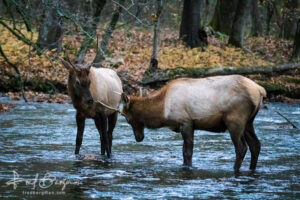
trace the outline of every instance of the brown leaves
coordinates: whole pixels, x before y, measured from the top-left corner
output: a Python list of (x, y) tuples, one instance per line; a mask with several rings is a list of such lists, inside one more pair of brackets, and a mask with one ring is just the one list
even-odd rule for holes
[[(57, 103), (62, 104), (70, 102), (70, 97), (69, 99), (68, 95), (58, 93), (56, 94), (48, 94), (36, 92), (30, 91), (26, 91), (25, 94), (26, 97), (29, 102), (40, 102)], [(21, 93), (19, 92), (8, 92), (7, 94), (11, 100), (20, 100), (21, 98)]]
[[(2, 45), (3, 50), (9, 60), (17, 66), (21, 74), (25, 79), (29, 79), (35, 77), (56, 81), (63, 82), (65, 81), (67, 76), (67, 72), (58, 62), (54, 60), (50, 62), (51, 58), (55, 57), (59, 57), (61, 55), (56, 55), (52, 52), (47, 52), (43, 55), (39, 56), (34, 52), (29, 52), (29, 46), (24, 43), (13, 36), (8, 30), (1, 27), (0, 30), (0, 42)], [(4, 59), (0, 55), (0, 61), (4, 66), (6, 71), (14, 73), (13, 69), (5, 63)], [(24, 35), (30, 38), (30, 33), (26, 32), (27, 31), (22, 31)], [(34, 42), (37, 38), (37, 33), (33, 33), (33, 38)]]
[[(185, 47), (178, 39), (178, 31), (174, 30), (164, 29), (160, 33), (160, 49), (158, 55), (158, 67), (161, 69), (180, 67), (187, 67), (198, 68), (205, 67), (234, 66), (238, 67), (253, 66), (261, 66), (272, 65), (287, 62), (291, 54), (292, 46), (292, 42), (271, 38), (251, 38), (246, 40), (245, 45), (247, 52), (237, 48), (227, 46), (226, 42), (212, 36), (209, 39), (209, 45), (205, 52), (198, 48), (190, 49)], [(129, 30), (125, 29), (114, 30), (113, 36), (108, 45), (108, 52), (106, 56), (106, 60), (103, 64), (105, 67), (114, 68), (115, 71), (126, 73), (126, 82), (132, 88), (136, 88), (138, 82), (150, 65), (150, 59), (152, 52), (152, 46), (153, 34), (152, 30), (133, 28)], [(5, 29), (0, 27), (0, 41), (4, 51), (12, 63), (16, 64), (25, 80), (35, 78), (56, 81), (66, 83), (67, 81), (68, 71), (57, 62), (48, 58), (55, 57), (59, 57), (62, 55), (56, 55), (52, 52), (48, 52), (41, 56), (37, 56), (35, 52), (29, 52), (30, 47), (14, 37), (10, 32)], [(83, 35), (66, 35), (63, 40), (64, 46), (71, 54), (75, 55), (79, 48), (83, 40)], [(55, 102), (62, 103), (66, 102), (66, 98), (45, 94), (27, 92), (26, 95), (32, 101)], [(85, 62), (92, 62), (96, 53), (95, 49), (89, 49), (85, 58)], [(14, 74), (14, 70), (4, 62), (4, 58), (0, 57), (0, 62), (5, 70)], [(99, 30), (98, 34), (100, 41), (104, 32)], [(37, 33), (33, 33), (33, 40), (37, 40)], [(8, 78), (0, 75), (1, 80), (8, 80)], [(26, 31), (21, 31), (28, 37), (30, 37)], [(12, 98), (19, 99), (18, 95)]]

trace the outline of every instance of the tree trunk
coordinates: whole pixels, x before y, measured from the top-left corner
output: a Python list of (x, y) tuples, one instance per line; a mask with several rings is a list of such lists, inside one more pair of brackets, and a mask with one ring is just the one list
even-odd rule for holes
[(246, 22), (250, 12), (250, 1), (252, 0), (239, 0), (236, 11), (235, 16), (233, 23), (232, 30), (229, 39), (229, 44), (233, 45), (234, 46), (242, 48), (243, 47), (243, 43), (246, 25)]
[(295, 37), (294, 41), (293, 54), (293, 58), (298, 59), (300, 58), (300, 20), (299, 18), (297, 25), (297, 29), (294, 39)]
[(180, 29), (180, 37), (188, 47), (194, 48), (195, 47), (204, 46), (205, 44), (201, 40), (201, 38), (199, 38), (200, 22), (200, 7), (202, 0), (184, 0), (184, 4), (183, 9), (181, 22)]
[(271, 34), (270, 33), (270, 29), (271, 29), (270, 27), (272, 18), (274, 13), (275, 7), (275, 3), (269, 0), (267, 2), (267, 15), (266, 17), (267, 35)]
[(37, 42), (38, 47), (42, 49), (47, 49), (49, 50), (56, 49), (57, 53), (62, 51), (62, 46), (63, 30), (61, 17), (58, 14), (54, 5), (49, 6), (51, 7), (46, 7), (44, 11), (43, 22), (39, 30), (39, 34)]
[(228, 35), (231, 33), (232, 27), (237, 6), (238, 2), (238, 0), (218, 0), (217, 3), (215, 10), (214, 15), (210, 24), (215, 31), (218, 31)]
[(161, 13), (163, 9), (163, 0), (157, 0), (157, 8), (156, 15), (153, 20), (154, 22), (154, 28), (153, 45), (153, 49), (151, 58), (150, 63), (149, 70), (150, 72), (154, 72), (158, 67), (158, 62), (157, 58), (159, 49), (159, 28), (161, 20)]
[(251, 31), (253, 36), (256, 37), (262, 34), (262, 28), (261, 23), (259, 10), (258, 5), (258, 0), (251, 0), (251, 10), (252, 26)]
[(114, 13), (110, 22), (106, 30), (101, 42), (100, 47), (98, 47), (98, 50), (95, 58), (93, 61), (95, 67), (101, 67), (101, 65), (103, 61), (105, 58), (105, 53), (107, 50), (107, 45), (112, 36), (112, 34), (119, 19), (120, 14), (123, 8), (122, 7), (124, 3), (125, 0), (119, 0), (117, 9)]
[(100, 20), (100, 16), (103, 9), (106, 3), (106, 0), (94, 0), (93, 3), (93, 16), (90, 22), (87, 27), (87, 33), (90, 35), (86, 35), (84, 40), (77, 55), (77, 63), (81, 64), (85, 61), (84, 60), (87, 50), (92, 42), (96, 35), (97, 29), (97, 25), (99, 24)]
[(281, 33), (281, 37), (285, 38), (286, 39), (292, 39), (295, 35), (297, 27), (297, 21), (299, 17), (299, 10), (298, 12), (299, 6), (299, 0), (286, 0), (284, 6), (282, 17), (283, 17), (283, 24)]
[(203, 0), (201, 5), (200, 12), (201, 26), (205, 26), (203, 27), (209, 26), (209, 24), (211, 21), (215, 13), (214, 12), (216, 7), (217, 1), (215, 0)]

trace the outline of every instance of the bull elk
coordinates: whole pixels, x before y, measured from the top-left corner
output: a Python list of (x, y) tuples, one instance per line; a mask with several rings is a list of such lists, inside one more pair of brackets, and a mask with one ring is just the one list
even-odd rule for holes
[(68, 61), (62, 60), (62, 64), (69, 70), (68, 85), (68, 93), (72, 100), (73, 105), (76, 110), (76, 114), (77, 132), (75, 154), (79, 153), (82, 141), (86, 118), (92, 118), (94, 121), (100, 135), (101, 153), (103, 156), (107, 151), (107, 157), (110, 157), (112, 145), (112, 135), (117, 119), (118, 114), (115, 110), (109, 108), (118, 108), (120, 103), (122, 90), (122, 83), (115, 71), (105, 68), (97, 68), (90, 66), (92, 64), (81, 67), (72, 64)]
[(239, 171), (241, 165), (247, 150), (247, 144), (251, 152), (251, 160), (250, 169), (254, 171), (256, 167), (261, 145), (254, 131), (253, 122), (256, 115), (260, 108), (263, 99), (266, 95), (266, 90), (248, 78), (238, 75), (230, 75), (228, 76), (219, 76), (196, 79), (183, 78), (172, 81), (160, 89), (154, 92), (147, 97), (139, 97), (122, 95), (123, 107), (122, 112), (129, 124), (131, 125), (137, 142), (141, 142), (144, 138), (144, 127), (154, 129), (156, 128), (167, 127), (176, 132), (181, 132), (183, 140), (183, 163), (188, 166), (192, 165), (194, 130), (204, 130), (214, 132), (224, 132), (228, 130), (235, 148), (236, 156), (234, 167), (235, 172)]

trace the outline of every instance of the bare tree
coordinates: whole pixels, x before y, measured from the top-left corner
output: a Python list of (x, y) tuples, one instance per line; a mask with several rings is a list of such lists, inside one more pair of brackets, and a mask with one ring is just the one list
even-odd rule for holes
[(77, 55), (77, 63), (83, 64), (85, 56), (88, 48), (94, 39), (96, 35), (97, 29), (97, 25), (99, 24), (100, 20), (100, 16), (103, 9), (106, 3), (106, 0), (95, 0), (91, 2), (87, 2), (85, 3), (92, 4), (93, 13), (92, 14), (92, 18), (89, 22), (87, 28), (87, 35), (86, 35), (84, 40)]
[(95, 67), (101, 67), (101, 65), (103, 61), (105, 58), (105, 53), (107, 49), (107, 45), (109, 41), (112, 36), (112, 34), (115, 29), (117, 23), (119, 19), (120, 14), (123, 8), (123, 5), (125, 0), (119, 0), (119, 2), (113, 1), (113, 2), (117, 4), (117, 8), (113, 14), (113, 15), (109, 24), (102, 39), (100, 46), (99, 45), (98, 50), (95, 58), (93, 61)]
[(252, 25), (251, 29), (252, 35), (256, 37), (262, 34), (262, 27), (261, 23), (262, 25), (260, 18), (260, 14), (258, 6), (258, 0), (251, 0), (251, 11)]
[(283, 18), (283, 22), (281, 34), (282, 37), (288, 39), (294, 38), (296, 32), (297, 26), (297, 21), (299, 17), (299, 0), (286, 0), (284, 5), (282, 17)]
[(235, 16), (233, 23), (231, 32), (228, 43), (234, 46), (243, 48), (243, 43), (246, 25), (246, 22), (250, 12), (250, 1), (252, 0), (239, 0), (236, 11)]
[(214, 15), (211, 22), (210, 23), (212, 27), (215, 31), (218, 31), (228, 35), (231, 33), (233, 21), (235, 16), (235, 12), (237, 7), (238, 0), (218, 0), (217, 3), (215, 10)]
[(180, 28), (180, 37), (184, 42), (187, 46), (192, 48), (202, 46), (202, 47), (206, 45), (206, 34), (201, 34), (204, 32), (200, 30), (200, 8), (202, 0), (184, 0), (181, 23)]
[(159, 28), (161, 21), (161, 15), (163, 8), (163, 0), (157, 0), (157, 6), (156, 15), (153, 16), (154, 26), (153, 46), (152, 54), (150, 62), (149, 70), (150, 72), (154, 72), (158, 67), (158, 62), (157, 58), (159, 49)]
[(298, 58), (299, 60), (300, 56), (300, 19), (299, 19), (297, 24), (297, 28), (296, 33), (294, 39), (293, 55), (293, 58)]
[(60, 52), (62, 51), (62, 43), (63, 33), (62, 20), (60, 16), (58, 15), (57, 10), (57, 1), (53, 1), (50, 5), (46, 5), (44, 9), (43, 23), (42, 24), (39, 29), (39, 34), (37, 42), (37, 45), (42, 49), (46, 49), (51, 50), (56, 48), (57, 50), (55, 51)]

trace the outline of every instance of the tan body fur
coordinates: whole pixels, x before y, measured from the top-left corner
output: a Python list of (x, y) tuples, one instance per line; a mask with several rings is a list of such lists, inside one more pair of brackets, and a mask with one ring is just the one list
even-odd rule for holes
[(71, 96), (74, 107), (82, 113), (87, 118), (94, 118), (97, 112), (103, 112), (107, 115), (111, 114), (116, 111), (106, 108), (96, 101), (100, 101), (105, 104), (109, 106), (118, 109), (121, 99), (120, 95), (123, 91), (122, 89), (122, 85), (121, 81), (116, 72), (110, 69), (104, 68), (96, 68), (92, 67), (88, 75), (91, 82), (89, 89), (94, 101), (93, 105), (88, 107), (81, 102), (77, 102), (76, 98), (72, 94), (72, 87), (68, 87), (69, 89), (69, 95)]
[[(168, 126), (173, 129), (177, 129), (182, 124), (187, 121), (193, 121), (196, 129), (215, 131), (219, 129), (225, 131), (222, 127), (226, 120), (240, 121), (249, 119), (255, 110), (259, 109), (262, 98), (266, 96), (265, 90), (254, 82), (245, 77), (237, 75), (231, 76), (221, 76), (199, 79), (193, 79), (183, 78), (172, 81), (162, 88), (145, 98), (135, 97), (130, 98), (135, 114), (142, 120), (146, 127), (153, 128), (159, 128), (164, 126)], [(241, 111), (246, 112), (244, 117), (241, 118)], [(253, 111), (253, 105), (255, 108)]]
[[(62, 59), (62, 64), (69, 70), (68, 87), (68, 92), (72, 100), (73, 105), (77, 111), (76, 113), (77, 133), (75, 154), (79, 153), (82, 141), (86, 118), (90, 118), (94, 119), (96, 127), (98, 130), (100, 135), (101, 149), (101, 154), (104, 155), (106, 151), (109, 158), (110, 157), (112, 142), (112, 134), (117, 120), (118, 112), (116, 112), (120, 104), (122, 91), (122, 83), (116, 72), (110, 69), (102, 68), (95, 68), (90, 65), (88, 67), (84, 66), (76, 66)], [(114, 109), (109, 109), (105, 106), (108, 106)]]
[[(169, 82), (167, 85), (151, 94), (147, 98), (135, 97), (130, 97), (128, 104), (128, 109), (123, 110), (126, 117), (132, 125), (136, 138), (143, 133), (138, 132), (142, 129), (138, 126), (153, 128), (168, 127), (172, 130), (183, 134), (184, 146), (188, 144), (192, 145), (193, 135), (193, 130), (205, 130), (215, 132), (222, 132), (229, 130), (231, 137), (236, 148), (237, 154), (244, 154), (245, 148), (245, 140), (244, 136), (249, 129), (251, 133), (249, 137), (249, 140), (253, 148), (249, 145), (251, 152), (257, 150), (254, 143), (259, 143), (259, 149), (261, 144), (254, 138), (252, 128), (253, 120), (259, 109), (263, 99), (266, 95), (266, 90), (248, 78), (238, 75), (231, 75), (229, 76), (219, 76), (197, 79), (182, 78)], [(192, 164), (188, 157), (184, 164)], [(236, 163), (235, 169), (240, 168), (240, 163)], [(255, 157), (253, 161), (254, 169), (256, 166)], [(186, 157), (192, 156), (188, 152)], [(140, 136), (139, 141), (144, 138)]]

